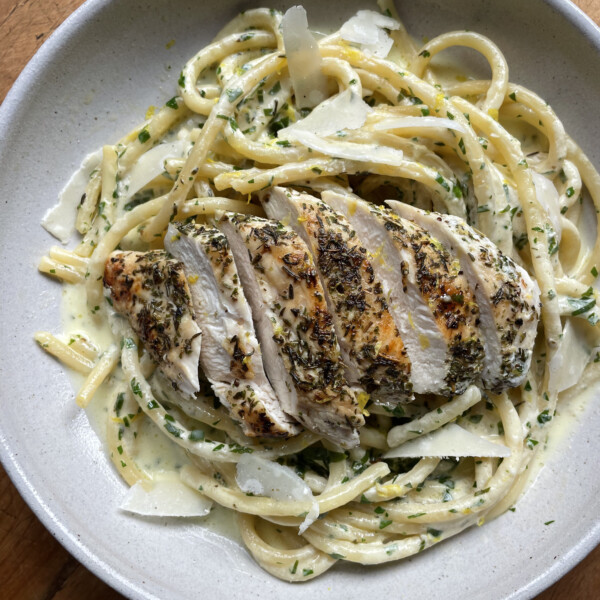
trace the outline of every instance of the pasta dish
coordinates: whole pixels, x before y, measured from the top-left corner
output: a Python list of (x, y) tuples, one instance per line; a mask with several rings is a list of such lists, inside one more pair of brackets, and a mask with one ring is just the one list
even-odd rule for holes
[[(89, 156), (42, 224), (65, 243), (76, 230), (79, 242), (70, 250), (55, 246), (40, 262), (39, 270), (65, 283), (65, 332), (36, 334), (37, 343), (83, 377), (76, 403), (101, 416), (107, 450), (116, 469), (130, 488), (121, 507), (131, 513), (202, 517), (219, 504), (236, 517), (244, 543), (258, 564), (272, 575), (292, 583), (312, 579), (342, 560), (367, 565), (399, 560), (512, 509), (531, 481), (535, 456), (546, 443), (558, 408), (599, 379), (600, 345), (596, 283), (600, 261), (597, 215), (600, 209), (600, 177), (548, 104), (533, 92), (509, 80), (507, 61), (493, 41), (473, 31), (451, 31), (417, 46), (405, 30), (390, 1), (380, 1), (381, 12), (361, 10), (333, 34), (313, 34), (303, 8), (250, 10), (239, 15), (182, 67), (176, 94), (160, 108), (150, 107), (142, 124), (118, 141)], [(434, 57), (453, 46), (474, 49), (488, 61), (492, 78), (482, 81), (458, 75)]]

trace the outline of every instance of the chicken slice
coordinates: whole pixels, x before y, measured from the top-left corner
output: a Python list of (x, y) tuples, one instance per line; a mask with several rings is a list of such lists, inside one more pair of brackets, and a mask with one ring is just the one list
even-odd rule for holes
[(436, 393), (446, 395), (461, 394), (481, 371), (484, 353), (478, 325), (479, 312), (471, 290), (457, 260), (453, 260), (441, 243), (413, 222), (403, 219), (386, 208), (373, 205), (353, 196), (327, 191), (322, 194), (322, 199), (347, 217), (364, 245), (371, 250), (373, 257), (371, 261), (376, 275), (380, 278), (389, 297), (389, 309), (398, 327), (412, 365), (411, 377), (414, 391), (418, 393)]
[(398, 330), (389, 312), (381, 281), (375, 276), (366, 251), (346, 218), (314, 196), (278, 186), (264, 193), (261, 199), (268, 217), (288, 223), (306, 242), (312, 253), (322, 281), (339, 342), (348, 380), (363, 386), (376, 402), (388, 403), (407, 402), (413, 398), (410, 377), (411, 365)]
[(353, 390), (345, 382), (338, 343), (324, 297), (324, 293), (308, 249), (298, 235), (280, 223), (246, 215), (226, 213), (217, 225), (227, 237), (235, 258), (242, 285), (251, 306), (257, 332), (265, 360), (266, 372), (285, 412), (294, 417), (309, 429), (345, 447), (356, 446), (359, 440), (356, 428), (365, 423)]
[(193, 315), (190, 292), (181, 263), (168, 257), (166, 252), (159, 250), (150, 252), (114, 251), (106, 260), (103, 283), (109, 291), (112, 304), (116, 311), (127, 317), (132, 327), (152, 357), (176, 389), (189, 396), (199, 391), (198, 365), (201, 346), (201, 331)]
[(505, 255), (488, 239), (458, 217), (425, 211), (396, 201), (388, 201), (389, 206), (402, 217), (412, 220), (430, 232), (446, 246), (451, 253), (459, 258), (461, 266), (473, 289), (480, 313), (480, 325), (485, 354), (481, 377), (484, 387), (498, 393), (505, 389), (520, 385), (528, 372), (537, 331), (540, 297), (539, 288), (526, 271)]
[(196, 319), (203, 332), (200, 363), (216, 394), (235, 420), (240, 423), (246, 436), (287, 437), (297, 434), (300, 428), (281, 408), (273, 390), (265, 375), (261, 352), (256, 338), (250, 309), (242, 288), (232, 254), (225, 236), (216, 229), (194, 224), (171, 223), (165, 237), (165, 249), (183, 264), (190, 287)]

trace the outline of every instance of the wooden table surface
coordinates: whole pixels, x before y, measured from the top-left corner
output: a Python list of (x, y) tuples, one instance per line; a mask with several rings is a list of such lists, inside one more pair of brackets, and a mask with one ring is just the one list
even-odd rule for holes
[[(80, 600), (115, 600), (123, 598), (90, 572), (66, 551), (45, 528), (25, 503), (0, 464), (0, 597), (12, 600)], [(62, 21), (81, 4), (82, 0), (0, 0), (0, 103), (23, 68), (39, 47)], [(591, 554), (553, 586), (538, 596), (537, 600), (595, 600), (600, 598), (600, 545)], [(575, 2), (600, 25), (600, 0), (578, 0)]]

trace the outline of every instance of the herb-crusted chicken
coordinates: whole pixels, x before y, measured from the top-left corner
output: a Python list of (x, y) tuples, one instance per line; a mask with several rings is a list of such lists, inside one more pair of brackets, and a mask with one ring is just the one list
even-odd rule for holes
[(415, 392), (449, 395), (460, 394), (477, 378), (482, 368), (483, 348), (479, 326), (479, 309), (458, 261), (451, 256), (439, 241), (418, 225), (400, 217), (388, 209), (376, 206), (354, 197), (327, 191), (322, 194), (324, 201), (346, 215), (364, 245), (370, 249), (373, 255), (371, 260), (376, 274), (383, 281), (390, 298), (389, 306), (400, 332), (412, 364), (411, 378)]
[(389, 206), (404, 218), (412, 220), (433, 233), (448, 249), (452, 254), (457, 256), (474, 292), (479, 308), (485, 355), (481, 378), (484, 387), (498, 393), (505, 389), (521, 385), (529, 369), (539, 316), (539, 291), (537, 285), (524, 270), (507, 257), (488, 239), (458, 217), (425, 211), (396, 201), (388, 201)]
[(346, 218), (314, 196), (283, 188), (277, 187), (263, 195), (262, 202), (268, 216), (290, 224), (306, 242), (312, 253), (321, 278), (335, 326), (349, 382), (361, 384), (375, 400), (387, 403), (410, 400), (412, 396), (410, 377), (411, 365), (398, 330), (389, 312), (382, 284), (375, 274), (364, 247)]
[(202, 369), (220, 400), (248, 436), (277, 437), (288, 437), (299, 432), (300, 428), (281, 408), (273, 390), (265, 375), (261, 352), (255, 333), (251, 314), (226, 237), (217, 229), (195, 224), (170, 223), (165, 239), (165, 248), (183, 264), (191, 291), (195, 316), (203, 332), (203, 339), (200, 360)]
[(113, 252), (106, 261), (103, 284), (109, 291), (112, 304), (115, 310), (128, 318), (132, 327), (152, 357), (175, 388), (189, 396), (199, 390), (198, 364), (201, 345), (201, 331), (193, 315), (190, 292), (181, 262), (169, 258), (165, 251), (158, 250), (144, 253), (131, 251), (123, 252)]
[(346, 383), (338, 343), (317, 271), (305, 244), (293, 230), (277, 222), (239, 214), (226, 213), (218, 223), (218, 227), (227, 237), (234, 255), (241, 281), (251, 306), (259, 340), (262, 348), (267, 374), (284, 410), (308, 428), (345, 447), (355, 446), (358, 442), (357, 428), (363, 424), (364, 420), (353, 390)]

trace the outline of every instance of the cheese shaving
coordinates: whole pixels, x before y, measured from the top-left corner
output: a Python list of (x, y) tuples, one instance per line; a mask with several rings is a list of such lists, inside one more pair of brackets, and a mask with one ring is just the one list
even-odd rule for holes
[(128, 199), (153, 180), (164, 172), (165, 168), (164, 164), (167, 159), (174, 158), (184, 158), (189, 147), (189, 142), (185, 140), (179, 140), (158, 145), (141, 156), (126, 176), (120, 183), (120, 189), (127, 190), (126, 194), (122, 194)]
[(121, 510), (144, 516), (169, 517), (200, 517), (205, 516), (209, 513), (212, 506), (212, 501), (196, 491), (187, 486), (182, 482), (173, 478), (151, 482), (138, 482), (128, 490), (120, 506)]
[(305, 131), (322, 136), (327, 136), (342, 130), (350, 130), (357, 129), (363, 126), (371, 109), (359, 96), (350, 89), (346, 89), (341, 93), (320, 103), (307, 117), (279, 131), (278, 138), (284, 138), (296, 131)]
[(442, 428), (407, 442), (385, 453), (382, 458), (412, 457), (464, 457), (468, 456), (481, 457), (505, 457), (510, 456), (510, 449), (505, 446), (493, 443), (462, 428), (454, 423), (450, 423)]
[(47, 211), (42, 220), (42, 226), (50, 233), (64, 244), (68, 242), (75, 230), (77, 208), (85, 191), (92, 172), (99, 167), (102, 159), (102, 149), (86, 156), (80, 167), (72, 176), (59, 194), (59, 202)]
[(326, 139), (307, 131), (298, 130), (288, 133), (286, 137), (291, 141), (295, 141), (299, 142), (308, 148), (315, 150), (325, 155), (362, 162), (371, 162), (376, 161), (382, 164), (397, 166), (403, 159), (403, 151), (385, 146), (381, 146), (374, 144), (363, 144), (334, 140), (330, 138)]
[(327, 80), (322, 71), (322, 62), (317, 42), (308, 28), (307, 15), (305, 9), (301, 6), (295, 6), (287, 10), (282, 20), (282, 31), (289, 72), (296, 99), (296, 105), (303, 108), (308, 107), (312, 108), (324, 100), (327, 96)]
[(236, 482), (242, 491), (259, 496), (264, 496), (283, 501), (303, 501), (312, 505), (299, 529), (300, 535), (319, 517), (319, 506), (315, 499), (309, 486), (294, 472), (290, 468), (251, 454), (244, 454), (237, 465)]
[(571, 320), (567, 320), (564, 327), (562, 337), (558, 349), (550, 361), (549, 377), (548, 388), (554, 392), (559, 393), (571, 387), (579, 382), (590, 359), (591, 349), (586, 343), (585, 338), (581, 333), (580, 326)]
[(396, 30), (400, 29), (399, 23), (393, 19), (371, 10), (362, 10), (341, 26), (340, 33), (342, 38), (347, 41), (360, 44), (362, 50), (380, 58), (385, 58), (389, 53), (394, 43), (385, 30)]

